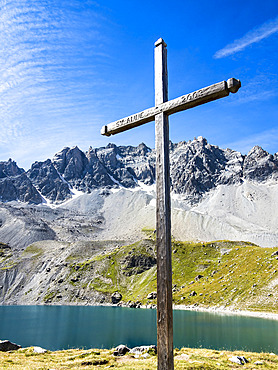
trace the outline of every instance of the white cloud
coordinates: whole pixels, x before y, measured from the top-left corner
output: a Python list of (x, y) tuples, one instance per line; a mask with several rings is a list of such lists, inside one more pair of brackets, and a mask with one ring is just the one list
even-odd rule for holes
[(230, 44), (229, 44), (222, 49), (218, 50), (214, 55), (215, 58), (222, 58), (236, 53), (244, 49), (250, 45), (258, 42), (270, 36), (278, 31), (278, 16), (274, 19), (266, 22), (260, 26), (247, 32), (242, 38), (236, 40)]

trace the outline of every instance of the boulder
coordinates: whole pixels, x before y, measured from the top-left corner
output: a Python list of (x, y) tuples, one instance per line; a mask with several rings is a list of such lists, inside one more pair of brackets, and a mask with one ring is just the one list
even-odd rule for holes
[(157, 297), (157, 293), (156, 292), (152, 292), (147, 295), (147, 299), (156, 299)]
[(11, 342), (8, 340), (2, 340), (4, 341), (0, 341), (0, 351), (5, 351), (3, 352), (17, 350), (22, 347), (21, 346)]
[(134, 301), (130, 301), (128, 304), (128, 307), (131, 308), (136, 308), (137, 306), (137, 305)]
[(111, 298), (112, 304), (116, 304), (120, 302), (122, 298), (122, 295), (118, 292), (114, 292), (111, 296)]
[[(148, 270), (155, 265), (156, 265), (157, 261), (153, 250), (152, 249), (147, 252), (143, 252), (139, 254), (137, 254), (134, 252), (126, 256), (122, 262), (124, 266), (123, 268), (124, 272), (125, 275), (129, 276), (139, 274), (147, 270)], [(146, 242), (145, 241), (140, 244), (146, 248), (148, 245), (145, 246)]]
[(192, 291), (189, 295), (190, 296), (196, 296), (197, 295), (196, 291)]
[(117, 346), (115, 349), (114, 354), (113, 352), (114, 356), (123, 356), (128, 352), (130, 352), (130, 350), (127, 346), (120, 344), (122, 345)]
[(147, 352), (143, 354), (142, 355), (141, 357), (145, 359), (149, 358), (150, 356), (151, 355)]
[(195, 278), (195, 281), (199, 281), (202, 277), (203, 279), (203, 275), (199, 275), (201, 274), (197, 275)]
[(47, 351), (47, 350), (43, 348), (38, 346), (34, 346), (33, 348), (33, 352), (39, 354), (48, 352)]
[(231, 356), (233, 357), (229, 358), (229, 362), (230, 361), (237, 364), (242, 365), (246, 364), (247, 362), (248, 364), (248, 360), (243, 356)]
[(157, 349), (156, 345), (150, 345), (148, 346), (139, 346), (135, 347), (130, 350), (130, 353), (137, 354), (141, 354), (145, 352), (149, 353), (148, 352), (150, 351), (156, 354), (157, 353)]

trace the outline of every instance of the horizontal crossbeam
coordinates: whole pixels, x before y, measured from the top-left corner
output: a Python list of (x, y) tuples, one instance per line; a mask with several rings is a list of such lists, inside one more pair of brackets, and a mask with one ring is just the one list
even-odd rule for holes
[(144, 124), (153, 121), (158, 113), (164, 113), (168, 115), (185, 110), (228, 96), (230, 92), (235, 94), (241, 86), (241, 82), (235, 78), (231, 78), (226, 81), (223, 81), (177, 98), (166, 102), (154, 107), (145, 110), (108, 124), (102, 127), (101, 134), (106, 136), (110, 136), (130, 129)]

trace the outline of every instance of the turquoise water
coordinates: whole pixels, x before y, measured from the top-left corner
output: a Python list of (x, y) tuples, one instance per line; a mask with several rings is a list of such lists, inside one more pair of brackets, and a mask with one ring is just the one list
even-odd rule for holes
[[(131, 347), (156, 343), (156, 310), (122, 308), (118, 307), (70, 306), (0, 306), (0, 339), (8, 339), (25, 347), (37, 345), (50, 350), (73, 348), (111, 348), (121, 344), (125, 344)], [(278, 321), (273, 320), (236, 316), (222, 315), (211, 313), (176, 310), (174, 314), (174, 347), (202, 347), (214, 349), (244, 350), (260, 352), (264, 351), (278, 353)]]

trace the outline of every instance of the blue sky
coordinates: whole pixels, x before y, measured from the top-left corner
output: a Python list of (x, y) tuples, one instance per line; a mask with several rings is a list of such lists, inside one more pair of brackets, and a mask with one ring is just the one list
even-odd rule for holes
[(142, 142), (154, 148), (154, 122), (108, 138), (99, 135), (102, 125), (153, 106), (154, 102), (153, 63), (154, 42), (161, 36), (168, 45), (169, 100), (231, 77), (240, 78), (242, 86), (238, 93), (217, 101), (170, 116), (170, 137), (173, 142), (192, 139), (200, 135), (206, 137), (210, 143), (247, 153), (254, 145), (259, 145), (271, 153), (278, 152), (278, 1), (237, 0), (161, 1), (110, 0), (104, 1), (73, 0), (0, 0), (0, 160), (12, 159), (27, 170), (34, 161), (50, 158), (63, 147), (77, 145), (85, 152), (90, 146), (97, 147), (113, 142), (118, 145), (137, 145)]

